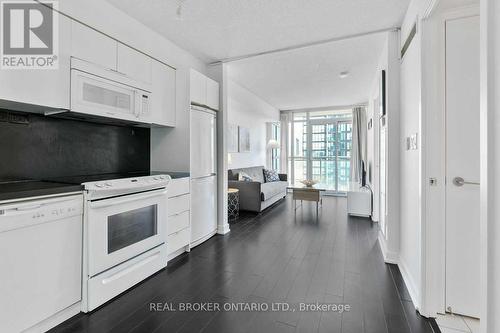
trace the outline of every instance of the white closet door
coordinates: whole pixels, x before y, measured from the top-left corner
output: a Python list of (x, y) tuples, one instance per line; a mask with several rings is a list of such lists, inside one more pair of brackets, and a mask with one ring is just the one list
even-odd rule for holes
[[(480, 185), (480, 118), (479, 109), (480, 105), (479, 94), (479, 16), (446, 21), (446, 28), (446, 175), (447, 179), (446, 188), (446, 306), (451, 308), (452, 312), (478, 318), (480, 307)], [(466, 183), (461, 184), (460, 178)]]

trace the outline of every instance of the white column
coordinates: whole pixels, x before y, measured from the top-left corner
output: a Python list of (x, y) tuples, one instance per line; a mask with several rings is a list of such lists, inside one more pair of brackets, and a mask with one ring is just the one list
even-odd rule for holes
[(208, 73), (211, 78), (219, 82), (220, 92), (220, 109), (217, 115), (217, 161), (218, 194), (217, 198), (218, 212), (218, 221), (217, 234), (227, 234), (230, 230), (228, 222), (227, 190), (228, 186), (228, 157), (226, 137), (227, 128), (228, 94), (227, 65), (222, 63), (215, 65), (208, 66)]
[(500, 57), (500, 5), (498, 0), (481, 0), (481, 38), (480, 42), (481, 64), (481, 188), (481, 267), (482, 291), (481, 332), (485, 333), (494, 332), (500, 332), (500, 183)]

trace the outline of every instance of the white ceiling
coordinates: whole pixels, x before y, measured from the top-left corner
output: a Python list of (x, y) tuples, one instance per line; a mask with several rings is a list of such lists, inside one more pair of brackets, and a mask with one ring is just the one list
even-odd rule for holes
[[(387, 34), (380, 33), (362, 37), (354, 38), (306, 48), (255, 57), (230, 63), (228, 73), (230, 78), (274, 106), (282, 110), (332, 106), (343, 106), (367, 102), (375, 77), (378, 63)], [(349, 77), (341, 79), (338, 74), (343, 71), (349, 71)]]
[[(288, 47), (392, 27), (399, 26), (410, 0), (183, 0), (107, 0), (116, 7), (163, 35), (168, 39), (206, 61), (212, 61)], [(179, 1), (183, 2), (182, 20), (176, 19), (176, 12)]]

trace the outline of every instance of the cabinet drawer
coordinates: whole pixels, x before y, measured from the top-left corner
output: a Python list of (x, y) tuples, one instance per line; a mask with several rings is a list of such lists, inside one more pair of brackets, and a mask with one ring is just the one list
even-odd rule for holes
[(170, 182), (168, 190), (168, 197), (170, 198), (181, 195), (190, 193), (190, 183), (189, 178), (177, 178), (179, 179), (174, 179)]
[(168, 217), (167, 224), (167, 234), (170, 235), (179, 231), (185, 228), (189, 227), (190, 217), (190, 210)]
[(189, 245), (190, 241), (190, 228), (186, 228), (184, 229), (168, 236), (167, 244), (168, 254), (170, 254), (178, 250), (187, 245)]
[(168, 199), (168, 216), (178, 215), (178, 214), (188, 210), (190, 210), (190, 197), (189, 193), (184, 195), (173, 197)]

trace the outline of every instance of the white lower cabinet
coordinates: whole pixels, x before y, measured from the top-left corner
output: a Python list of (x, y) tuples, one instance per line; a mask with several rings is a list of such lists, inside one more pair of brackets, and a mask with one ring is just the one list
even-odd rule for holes
[(168, 236), (168, 245), (167, 247), (170, 254), (174, 253), (179, 250), (189, 245), (190, 237), (190, 231), (188, 227), (184, 229), (176, 232)]
[(173, 179), (169, 186), (168, 195), (168, 206), (167, 231), (167, 246), (168, 260), (170, 260), (182, 253), (190, 250), (190, 237), (191, 233), (190, 214), (190, 207), (189, 178), (181, 178), (177, 179)]

